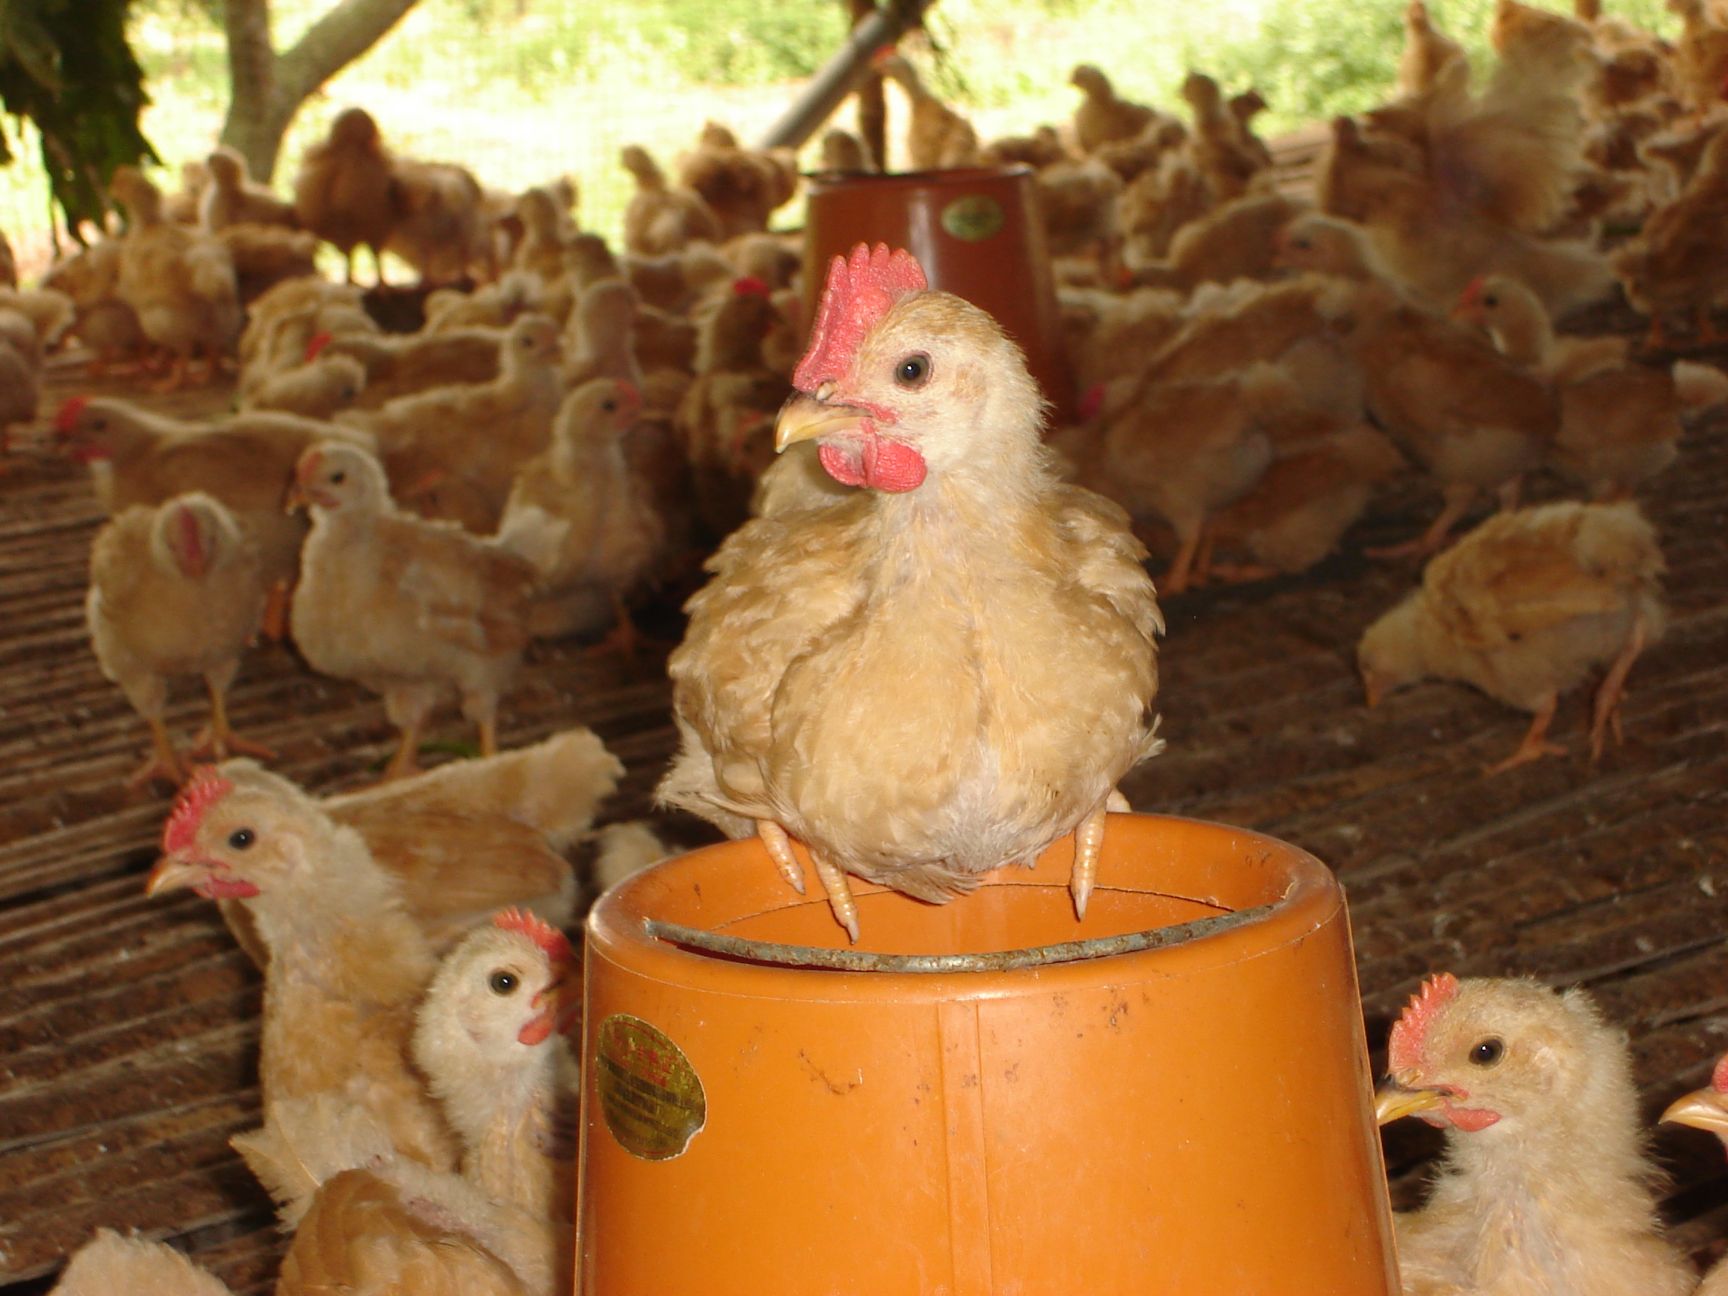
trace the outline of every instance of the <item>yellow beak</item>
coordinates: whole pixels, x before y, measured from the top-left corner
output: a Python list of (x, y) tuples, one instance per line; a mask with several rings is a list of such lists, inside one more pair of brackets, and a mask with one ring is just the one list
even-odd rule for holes
[(780, 412), (776, 426), (775, 447), (777, 454), (796, 442), (857, 431), (862, 420), (868, 416), (864, 411), (848, 406), (827, 404), (807, 395), (798, 394), (789, 399)]
[(1445, 1100), (1445, 1095), (1438, 1090), (1407, 1087), (1389, 1076), (1376, 1089), (1376, 1104), (1375, 1111), (1377, 1123), (1382, 1126), (1401, 1118), (1439, 1107)]
[(145, 887), (146, 895), (153, 897), (162, 892), (182, 888), (188, 888), (203, 880), (208, 874), (207, 868), (175, 855), (163, 855), (148, 876)]
[(1728, 1097), (1707, 1088), (1686, 1095), (1672, 1103), (1663, 1113), (1660, 1120), (1666, 1123), (1674, 1123), (1710, 1131), (1728, 1140)]

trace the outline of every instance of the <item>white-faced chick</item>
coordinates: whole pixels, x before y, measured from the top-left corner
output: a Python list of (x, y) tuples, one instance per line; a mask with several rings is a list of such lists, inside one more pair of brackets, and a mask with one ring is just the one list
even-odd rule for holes
[(1377, 1093), (1380, 1122), (1415, 1114), (1448, 1132), (1445, 1160), (1426, 1205), (1397, 1219), (1400, 1264), (1405, 1293), (1450, 1293), (1454, 1296), (1683, 1296), (1697, 1282), (1689, 1264), (1661, 1234), (1653, 1188), (1657, 1175), (1646, 1154), (1626, 1039), (1579, 988), (1558, 992), (1529, 979), (1456, 978), (1438, 973), (1412, 999), (1391, 1033), (1387, 1079)]

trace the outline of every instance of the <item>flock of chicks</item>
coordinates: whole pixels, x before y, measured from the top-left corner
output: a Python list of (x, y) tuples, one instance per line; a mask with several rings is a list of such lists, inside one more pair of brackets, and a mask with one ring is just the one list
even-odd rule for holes
[[(357, 1209), (394, 1222), (392, 1264), (458, 1265), (423, 1284), (538, 1291), (568, 1280), (567, 1203), (552, 1186), (554, 1064), (571, 968), (553, 929), (574, 916), (557, 853), (618, 774), (590, 734), (498, 755), (495, 709), (533, 636), (630, 632), (629, 598), (718, 545), (670, 669), (682, 746), (660, 794), (736, 836), (757, 835), (791, 886), (803, 891), (802, 842), (839, 922), (858, 940), (852, 876), (940, 903), (1073, 831), (1079, 916), (1120, 777), (1158, 749), (1156, 639), (1164, 628), (1141, 540), (1175, 545), (1160, 591), (1304, 570), (1333, 551), (1381, 481), (1413, 463), (1444, 497), (1433, 527), (1397, 552), (1434, 554), (1416, 591), (1364, 633), (1358, 656), (1369, 698), (1426, 675), (1465, 680), (1534, 717), (1503, 769), (1560, 749), (1545, 737), (1560, 696), (1603, 667), (1590, 733), (1600, 754), (1634, 659), (1663, 633), (1662, 552), (1631, 495), (1676, 458), (1683, 414), (1728, 399), (1728, 380), (1707, 365), (1653, 363), (1617, 339), (1569, 337), (1553, 321), (1623, 288), (1665, 339), (1664, 312), (1689, 307), (1708, 341), (1709, 259), (1728, 219), (1728, 113), (1720, 108), (1728, 31), (1695, 0), (1674, 48), (1590, 11), (1571, 19), (1501, 0), (1492, 34), (1500, 62), (1485, 88), (1414, 0), (1396, 99), (1334, 128), (1313, 203), (1279, 192), (1250, 120), (1263, 104), (1194, 74), (1183, 87), (1191, 122), (1119, 98), (1096, 67), (1075, 69), (1083, 99), (1070, 126), (986, 143), (894, 53), (877, 63), (906, 92), (914, 167), (1017, 161), (1034, 167), (1084, 408), (1049, 437), (1021, 352), (983, 312), (929, 287), (910, 256), (865, 248), (835, 263), (807, 327), (797, 245), (765, 227), (798, 184), (791, 162), (710, 125), (673, 180), (640, 148), (622, 159), (638, 180), (621, 253), (574, 225), (572, 186), (531, 189), (503, 209), (462, 171), (394, 158), (363, 111), (343, 113), (281, 204), (212, 158), (200, 225), (181, 224), (142, 175), (115, 178), (130, 224), (50, 277), (79, 291), (0, 299), (0, 336), (71, 329), (106, 362), (169, 360), (168, 384), (238, 345), (240, 411), (194, 426), (119, 400), (73, 399), (43, 428), (12, 433), (88, 462), (112, 520), (95, 542), (88, 609), (96, 654), (154, 733), (146, 776), (184, 782), (150, 886), (215, 898), (265, 973), (264, 1128), (243, 1150), (297, 1229), (280, 1288), (314, 1285)], [(1451, 1127), (1453, 1153), (1428, 1206), (1399, 1225), (1407, 1292), (1688, 1291), (1697, 1280), (1658, 1238), (1623, 1045), (1579, 992), (1437, 978), (1396, 1028), (1382, 1115), (1420, 1114)], [(222, 706), (246, 642), (287, 633), (311, 667), (377, 690), (403, 738), (380, 789), (319, 802), (243, 758), (191, 775), (162, 718), (168, 678), (201, 674), (211, 693), (210, 755), (246, 752)], [(386, 335), (351, 282), (355, 248), (402, 251), (430, 282), (501, 269), (481, 287), (433, 291), (418, 332)], [(348, 284), (301, 272), (243, 293), (232, 212), (242, 225), (328, 239), (349, 258)], [(451, 690), (480, 730), (483, 760), (416, 774), (421, 726)], [(67, 1290), (94, 1290), (150, 1249), (110, 1235), (74, 1260)], [(1521, 479), (1546, 468), (1593, 497), (1518, 509)], [(834, 130), (822, 142), (830, 170), (874, 169), (860, 140)], [(1484, 493), (1504, 509), (1448, 548), (1451, 531)], [(488, 872), (446, 844), (505, 834)], [(1675, 1112), (1721, 1129), (1720, 1090)], [(1602, 231), (1629, 222), (1642, 231), (1609, 256)], [(1566, 1154), (1585, 1137), (1605, 1152), (1585, 1170)], [(314, 896), (322, 867), (341, 867), (345, 884)], [(428, 817), (420, 833), (384, 828), (407, 812)], [(552, 814), (546, 787), (577, 797)]]

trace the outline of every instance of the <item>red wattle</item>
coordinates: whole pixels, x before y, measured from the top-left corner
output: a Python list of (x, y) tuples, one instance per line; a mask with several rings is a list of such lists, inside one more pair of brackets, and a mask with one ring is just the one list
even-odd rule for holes
[(240, 880), (223, 878), (213, 876), (192, 887), (195, 893), (207, 899), (241, 899), (254, 897), (260, 894), (260, 889), (252, 883)]
[(517, 1037), (519, 1043), (528, 1046), (536, 1046), (548, 1039), (552, 1033), (554, 1025), (553, 1017), (550, 1012), (544, 1012), (524, 1024), (519, 1030)]
[(865, 487), (895, 493), (911, 491), (921, 485), (927, 474), (927, 466), (920, 453), (903, 443), (882, 438), (868, 424), (856, 451), (832, 442), (819, 445), (818, 456), (821, 466), (834, 479), (845, 485)]

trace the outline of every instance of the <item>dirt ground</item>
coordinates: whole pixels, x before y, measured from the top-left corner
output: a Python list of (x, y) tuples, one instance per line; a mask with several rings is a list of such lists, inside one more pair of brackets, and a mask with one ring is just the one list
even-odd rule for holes
[[(1352, 664), (1359, 632), (1415, 580), (1414, 566), (1369, 562), (1360, 549), (1417, 531), (1436, 501), (1418, 481), (1395, 484), (1347, 539), (1347, 551), (1304, 576), (1169, 599), (1162, 700), (1168, 751), (1133, 775), (1125, 788), (1137, 809), (1215, 819), (1263, 830), (1307, 848), (1338, 871), (1350, 898), (1367, 1030), (1379, 1062), (1389, 1020), (1425, 973), (1520, 974), (1589, 987), (1631, 1035), (1646, 1116), (1704, 1080), (1728, 1038), (1728, 494), (1728, 416), (1698, 427), (1646, 502), (1666, 545), (1673, 626), (1633, 672), (1624, 741), (1592, 768), (1584, 751), (1585, 699), (1567, 698), (1554, 731), (1572, 754), (1486, 779), (1481, 768), (1514, 747), (1528, 719), (1458, 686), (1426, 683), (1365, 710)], [(226, 1142), (256, 1121), (259, 980), (205, 900), (142, 895), (167, 801), (122, 789), (144, 750), (145, 729), (96, 669), (81, 615), (88, 545), (101, 517), (82, 468), (13, 460), (0, 484), (0, 1290), (44, 1291), (63, 1256), (103, 1224), (177, 1242), (239, 1292), (267, 1291), (282, 1246), (264, 1196)], [(593, 726), (629, 770), (604, 819), (640, 818), (673, 744), (663, 657), (680, 630), (675, 600), (666, 599), (645, 620), (660, 640), (631, 662), (564, 643), (538, 646), (503, 714), (503, 742), (517, 746), (574, 723)], [(367, 780), (390, 752), (391, 733), (376, 697), (310, 672), (284, 647), (249, 656), (231, 699), (236, 727), (278, 749), (277, 769), (316, 790)], [(1684, 1244), (1706, 1261), (1728, 1240), (1728, 1178), (1719, 1146), (1696, 1132), (1661, 1129), (1653, 1142), (1673, 1181), (1664, 1208)], [(1407, 1204), (1437, 1138), (1395, 1126), (1386, 1139), (1397, 1201)], [(184, 735), (203, 724), (203, 699), (189, 686), (177, 693), (169, 724)], [(43, 409), (81, 386), (79, 371), (60, 366)], [(704, 840), (700, 825), (660, 821), (680, 841)], [(433, 735), (456, 742), (470, 736), (453, 715)], [(182, 410), (222, 404), (223, 393), (179, 399)]]

